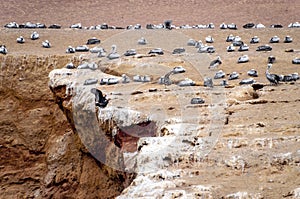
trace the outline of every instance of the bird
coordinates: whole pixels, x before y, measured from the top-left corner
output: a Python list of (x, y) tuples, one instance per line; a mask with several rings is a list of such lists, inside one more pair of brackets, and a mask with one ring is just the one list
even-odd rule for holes
[(181, 47), (179, 48), (175, 48), (172, 53), (173, 54), (180, 54), (185, 52), (185, 48)]
[(230, 42), (234, 41), (235, 37), (231, 34), (228, 36), (227, 35), (226, 42)]
[(238, 63), (244, 63), (249, 61), (249, 59), (248, 55), (244, 55), (240, 57), (239, 56)]
[(280, 38), (277, 36), (275, 36), (271, 38), (269, 42), (272, 43), (279, 43)]
[(260, 39), (256, 36), (255, 35), (252, 39), (251, 37), (250, 43), (252, 44), (259, 43)]
[(7, 50), (6, 46), (4, 45), (0, 45), (0, 54), (2, 54), (6, 55), (8, 51)]
[(205, 39), (207, 43), (213, 43), (214, 41), (214, 40), (210, 35), (205, 38)]
[(92, 88), (91, 91), (95, 96), (95, 105), (101, 108), (105, 108), (110, 100), (111, 99), (107, 99), (105, 94), (104, 96), (102, 92), (101, 91), (101, 90), (94, 88)]
[(192, 39), (189, 39), (187, 43), (188, 46), (195, 46), (196, 44), (196, 40)]
[(132, 56), (137, 54), (136, 50), (134, 49), (131, 49), (127, 50), (124, 54), (124, 56)]
[(218, 66), (222, 64), (222, 62), (220, 56), (218, 56), (217, 59), (214, 60), (210, 62), (210, 66), (207, 68), (211, 69), (212, 68), (213, 69), (218, 67)]
[(39, 39), (39, 35), (35, 30), (31, 35), (30, 39), (31, 38), (33, 40)]
[(75, 48), (71, 46), (68, 46), (67, 50), (66, 48), (66, 53), (75, 53)]
[(222, 70), (220, 70), (217, 72), (216, 73), (214, 77), (214, 79), (220, 79), (225, 77), (225, 72), (222, 71)]
[(25, 38), (24, 40), (23, 36), (19, 36), (21, 37), (18, 37), (16, 41), (17, 41), (17, 43), (23, 44), (25, 42)]
[(100, 40), (95, 37), (88, 39), (87, 44), (86, 42), (87, 45), (98, 44), (102, 41)]
[(129, 83), (130, 82), (130, 78), (125, 74), (122, 74), (122, 83)]
[(237, 79), (239, 78), (239, 74), (236, 72), (232, 72), (229, 76), (228, 80), (232, 80)]
[(233, 44), (229, 45), (227, 48), (227, 52), (231, 52), (235, 51), (235, 46), (234, 48)]
[(173, 71), (173, 74), (184, 73), (186, 71), (185, 68), (184, 68), (181, 66), (178, 66), (174, 67), (172, 71)]
[(284, 40), (284, 43), (290, 43), (294, 40), (289, 36), (286, 36)]
[(248, 51), (249, 50), (249, 46), (246, 44), (242, 44), (244, 45), (240, 45), (238, 51), (241, 51), (239, 52), (244, 51)]
[(42, 47), (46, 48), (50, 48), (51, 46), (50, 42), (47, 40), (46, 40), (42, 42)]
[(204, 84), (203, 82), (204, 87), (208, 87), (213, 88), (213, 83), (212, 79), (213, 78), (208, 77), (204, 78)]
[(279, 75), (275, 74), (271, 74), (269, 73), (269, 69), (271, 69), (272, 65), (273, 64), (268, 64), (267, 67), (266, 73), (266, 77), (271, 84), (277, 85), (280, 80), (280, 79)]
[(164, 53), (162, 49), (160, 48), (156, 48), (151, 50), (147, 53), (150, 54), (154, 54), (163, 55)]
[(106, 56), (106, 52), (105, 49), (101, 48), (98, 53), (97, 56), (98, 57), (105, 57)]
[(269, 64), (273, 64), (275, 62), (276, 58), (272, 55), (268, 57), (268, 62)]
[(257, 71), (254, 69), (252, 69), (248, 71), (247, 74), (252, 77), (257, 77), (258, 75)]
[(148, 43), (146, 39), (143, 37), (142, 37), (138, 40), (138, 44), (141, 45), (146, 45)]
[(112, 45), (111, 48), (112, 48), (111, 51), (107, 56), (107, 58), (111, 60), (113, 59), (117, 59), (121, 56), (117, 53), (117, 49), (116, 45)]
[(251, 84), (255, 83), (255, 80), (252, 78), (247, 78), (249, 79), (244, 79), (239, 82), (240, 85), (247, 84)]

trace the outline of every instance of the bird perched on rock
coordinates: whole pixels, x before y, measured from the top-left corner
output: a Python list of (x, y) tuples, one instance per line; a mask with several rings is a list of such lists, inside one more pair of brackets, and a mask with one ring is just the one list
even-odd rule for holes
[(95, 96), (95, 105), (101, 108), (105, 108), (107, 105), (110, 99), (106, 99), (106, 95), (103, 95), (101, 91), (95, 88), (92, 88), (91, 91)]

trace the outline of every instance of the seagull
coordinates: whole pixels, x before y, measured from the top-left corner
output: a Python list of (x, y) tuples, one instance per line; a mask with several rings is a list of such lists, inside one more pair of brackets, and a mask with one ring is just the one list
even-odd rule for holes
[(95, 105), (101, 108), (105, 108), (107, 105), (110, 99), (106, 99), (106, 95), (103, 95), (101, 91), (95, 88), (92, 88), (91, 91), (94, 95), (95, 93)]
[(273, 84), (277, 85), (280, 79), (279, 75), (275, 74), (271, 74), (269, 73), (269, 69), (271, 69), (272, 65), (273, 64), (268, 64), (266, 72), (266, 77), (271, 84)]
[(216, 59), (212, 61), (211, 62), (209, 68), (209, 69), (214, 68), (212, 69), (217, 68), (221, 63), (222, 65), (222, 62), (220, 56), (218, 56), (217, 59)]

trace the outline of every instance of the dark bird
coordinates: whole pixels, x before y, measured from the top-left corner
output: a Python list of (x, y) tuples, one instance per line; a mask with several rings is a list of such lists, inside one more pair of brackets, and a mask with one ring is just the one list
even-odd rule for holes
[(91, 91), (94, 95), (95, 93), (95, 105), (101, 108), (105, 108), (107, 105), (110, 99), (106, 99), (106, 95), (103, 95), (101, 91), (95, 88), (92, 88)]
[(249, 76), (255, 77), (258, 77), (258, 72), (254, 69), (249, 70), (247, 73)]
[(273, 64), (268, 64), (266, 72), (266, 77), (271, 84), (273, 84), (277, 85), (280, 80), (280, 79), (279, 75), (275, 74), (271, 74), (269, 73), (269, 69), (271, 69), (272, 65)]
[(274, 63), (276, 59), (274, 55), (273, 57), (272, 55), (268, 57), (268, 62), (269, 64), (273, 64)]
[(90, 39), (89, 38), (86, 44), (89, 45), (96, 44), (100, 44), (101, 41), (98, 39), (94, 37)]
[(180, 54), (185, 52), (185, 49), (182, 47), (178, 48), (175, 48), (172, 53), (173, 54)]
[(209, 69), (213, 68), (217, 68), (220, 64), (222, 64), (221, 58), (218, 56), (217, 59), (214, 60), (210, 62), (210, 64)]

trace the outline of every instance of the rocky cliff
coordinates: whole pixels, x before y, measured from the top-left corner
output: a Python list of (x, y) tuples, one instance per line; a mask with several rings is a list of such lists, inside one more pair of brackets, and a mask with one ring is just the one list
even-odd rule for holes
[(71, 61), (75, 64), (79, 62), (76, 57), (66, 56), (36, 56), (32, 55), (16, 56), (7, 55), (5, 56), (0, 56), (1, 70), (0, 102), (0, 130), (1, 134), (0, 143), (0, 185), (1, 189), (0, 194), (0, 198), (112, 198), (120, 194), (126, 183), (126, 175), (122, 172), (118, 172), (102, 164), (90, 154), (86, 148), (82, 143), (78, 135), (58, 105), (59, 103), (53, 95), (48, 86), (49, 79), (48, 75), (53, 69), (63, 66)]

